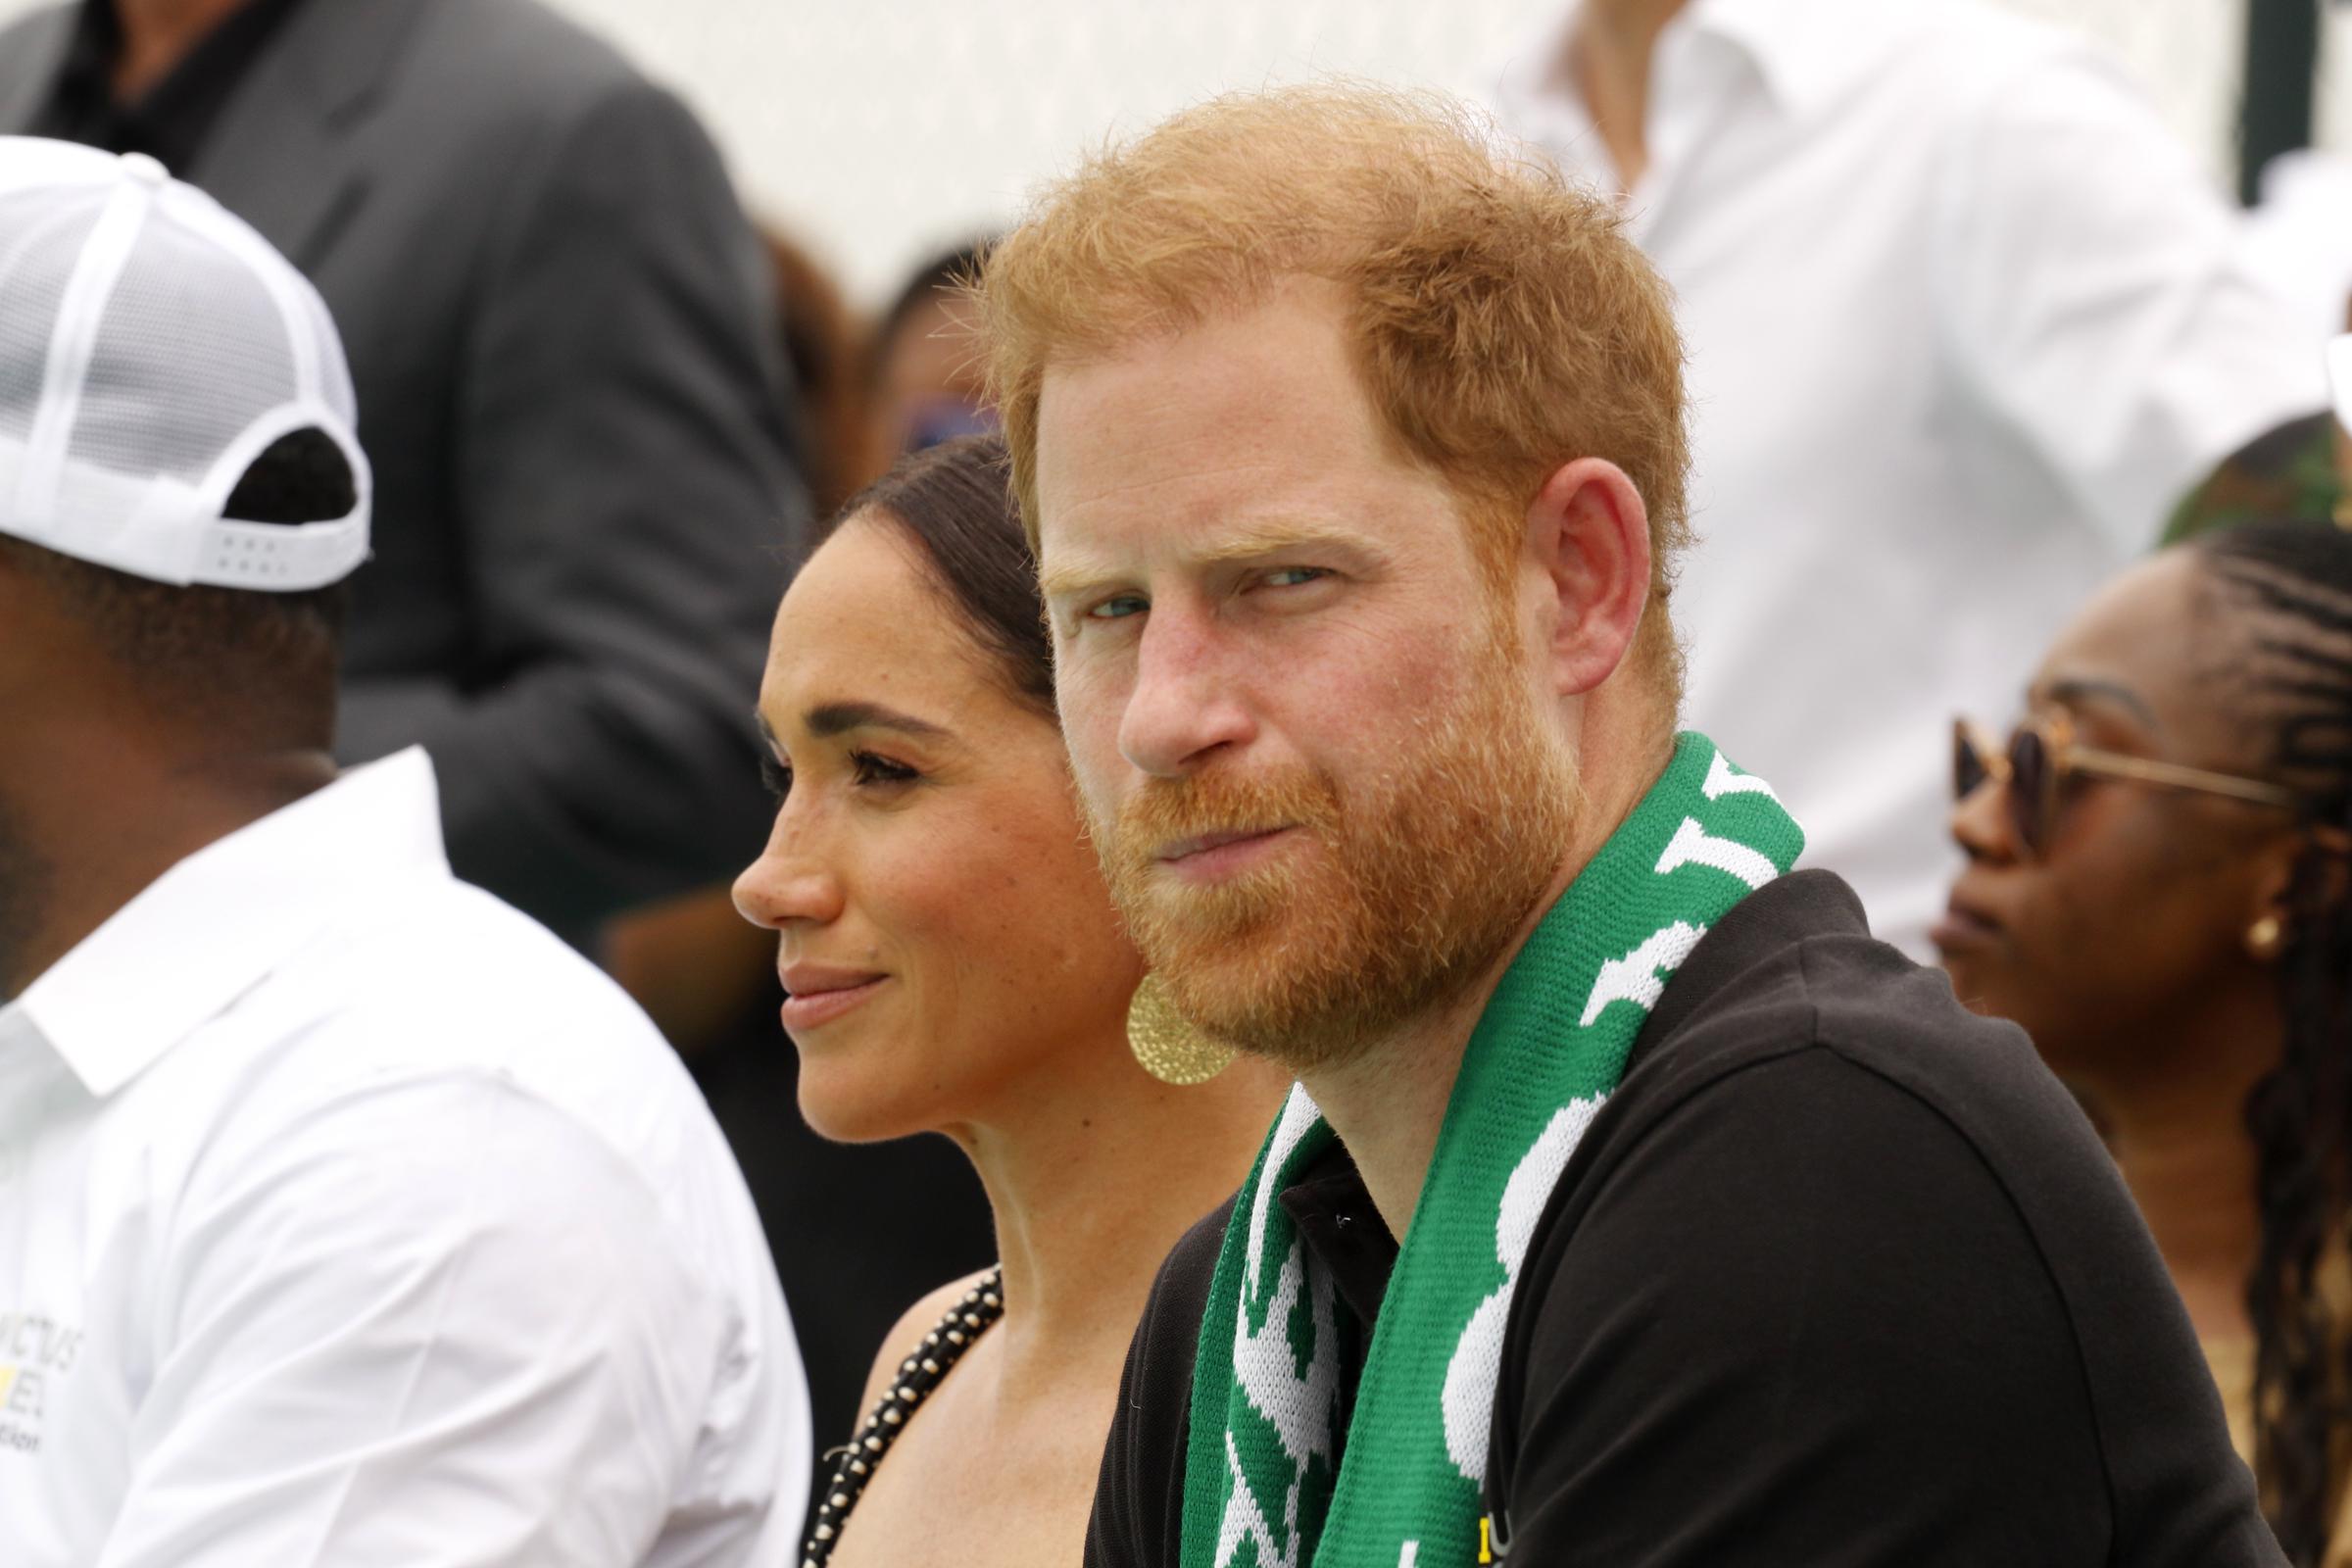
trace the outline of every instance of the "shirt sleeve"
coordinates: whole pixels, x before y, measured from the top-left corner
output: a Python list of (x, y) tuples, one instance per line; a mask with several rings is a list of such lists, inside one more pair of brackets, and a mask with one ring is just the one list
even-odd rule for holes
[(581, 113), (515, 183), (505, 227), (491, 239), (461, 352), (448, 502), (464, 548), (469, 662), (485, 676), (461, 689), (442, 678), (368, 677), (346, 685), (337, 750), (354, 761), (422, 743), (437, 763), (452, 866), (574, 940), (628, 905), (734, 873), (769, 819), (747, 708), (764, 661), (767, 630), (808, 514), (791, 451), (766, 264), (708, 136), (674, 97), (631, 80)]
[(2172, 509), (2225, 459), (2259, 434), (2328, 407), (2320, 349), (2253, 275), (2236, 220), (2184, 150), (2125, 80), (2092, 56), (2071, 51), (2046, 56), (1983, 92), (1971, 113), (1959, 117), (1940, 171), (1934, 247), (1944, 342), (1969, 392), (2044, 458), (2065, 487), (2122, 549), (2135, 553), (2153, 547)]
[(568, 1117), (492, 1075), (455, 1075), (382, 1083), (342, 1095), (251, 1148), (208, 1156), (184, 1196), (160, 1273), (155, 1376), (130, 1429), (130, 1484), (98, 1568), (503, 1568), (551, 1563), (607, 1568), (639, 1564), (667, 1515), (729, 1343), (726, 1305), (666, 1245), (655, 1198), (632, 1167)]
[[(1564, 1568), (1714, 1568), (1799, 1562), (1823, 1568), (1931, 1568), (2004, 1562), (2107, 1562), (2114, 1538), (2110, 1485), (2070, 1313), (2022, 1218), (1975, 1149), (1939, 1114), (1906, 1091), (1821, 1049), (1738, 1071), (1672, 1111), (1623, 1157), (1567, 1237), (1545, 1236), (1527, 1280), (1544, 1294), (1516, 1312), (1496, 1439), (1508, 1492), (1509, 1560)], [(2225, 1553), (2186, 1561), (2253, 1561)]]

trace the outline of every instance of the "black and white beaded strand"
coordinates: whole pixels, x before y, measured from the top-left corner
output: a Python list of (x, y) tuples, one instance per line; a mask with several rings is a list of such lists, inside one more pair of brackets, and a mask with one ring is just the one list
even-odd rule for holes
[(873, 1470), (904, 1429), (905, 1422), (936, 1389), (980, 1335), (1003, 1315), (1002, 1268), (992, 1268), (951, 1309), (902, 1365), (891, 1387), (879, 1397), (864, 1426), (850, 1445), (843, 1447), (820, 1503), (812, 1533), (805, 1547), (802, 1568), (821, 1568), (829, 1560), (842, 1525), (871, 1479)]

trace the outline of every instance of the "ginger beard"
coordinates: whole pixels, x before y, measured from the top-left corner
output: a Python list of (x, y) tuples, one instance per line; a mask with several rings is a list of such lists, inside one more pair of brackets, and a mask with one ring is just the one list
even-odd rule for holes
[[(1493, 964), (1550, 887), (1579, 810), (1579, 772), (1527, 695), (1515, 624), (1491, 628), (1460, 698), (1422, 710), (1394, 752), (1397, 764), (1348, 789), (1325, 770), (1301, 766), (1267, 775), (1208, 771), (1192, 778), (1150, 778), (1121, 804), (1113, 825), (1087, 811), (1116, 905), (1177, 1009), (1205, 1033), (1298, 1072), (1348, 1060), (1398, 1025), (1450, 999)], [(1253, 871), (1206, 888), (1180, 883), (1152, 858), (1155, 846), (1204, 833), (1263, 828), (1293, 822), (1311, 842)]]

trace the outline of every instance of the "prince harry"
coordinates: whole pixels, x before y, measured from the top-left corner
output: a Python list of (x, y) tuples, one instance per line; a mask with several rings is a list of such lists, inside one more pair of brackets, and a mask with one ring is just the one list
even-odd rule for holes
[(1767, 783), (1676, 725), (1679, 661), (1667, 597), (1687, 530), (1681, 350), (1665, 291), (1599, 203), (1502, 150), (1443, 103), (1325, 86), (1216, 101), (1089, 162), (995, 252), (978, 291), (979, 320), (1050, 610), (1059, 707), (1082, 803), (1122, 911), (1179, 1011), (1210, 1037), (1292, 1068), (1299, 1082), (1245, 1189), (1167, 1259), (1130, 1352), (1087, 1548), (1096, 1565), (1817, 1564), (2278, 1562), (2166, 1271), (2093, 1134), (2017, 1030), (1964, 1013), (1941, 979), (1872, 940), (1852, 894), (1828, 871), (1789, 872), (1803, 839)]

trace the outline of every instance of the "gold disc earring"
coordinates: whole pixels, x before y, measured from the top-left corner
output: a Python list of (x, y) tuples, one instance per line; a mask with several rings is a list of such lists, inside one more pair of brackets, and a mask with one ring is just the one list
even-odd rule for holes
[(1197, 1085), (1214, 1077), (1232, 1061), (1236, 1053), (1232, 1047), (1215, 1042), (1179, 1014), (1156, 974), (1147, 974), (1133, 994), (1127, 1019), (1127, 1036), (1131, 1052), (1149, 1074), (1165, 1083), (1181, 1086)]
[(2245, 941), (2249, 955), (2260, 960), (2268, 960), (2277, 956), (2282, 944), (2283, 924), (2276, 914), (2266, 914), (2257, 919), (2247, 930)]

